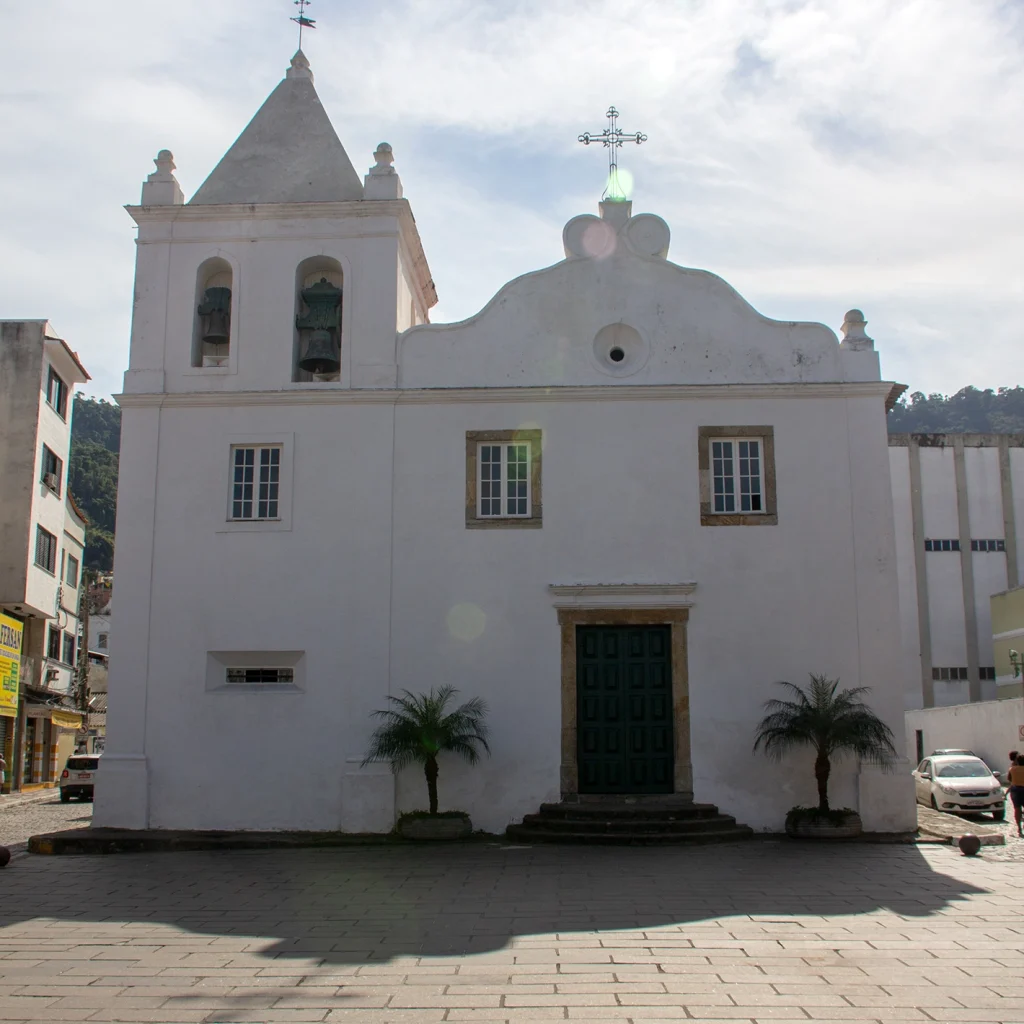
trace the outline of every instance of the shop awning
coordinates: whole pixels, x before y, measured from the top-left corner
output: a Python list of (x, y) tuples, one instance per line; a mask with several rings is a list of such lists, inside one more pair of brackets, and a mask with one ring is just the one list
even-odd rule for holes
[(83, 722), (83, 714), (74, 712), (54, 709), (50, 714), (50, 721), (56, 726), (67, 729), (78, 729), (82, 728)]

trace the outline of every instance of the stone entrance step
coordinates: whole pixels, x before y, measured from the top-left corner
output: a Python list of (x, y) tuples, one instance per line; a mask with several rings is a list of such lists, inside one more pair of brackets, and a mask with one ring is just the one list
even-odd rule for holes
[(509, 826), (506, 833), (509, 838), (522, 842), (582, 843), (626, 845), (699, 844), (751, 838), (753, 830), (747, 826), (738, 824), (734, 818), (720, 813), (714, 805), (693, 803), (667, 798), (588, 797), (579, 801), (543, 804), (538, 813), (526, 815), (522, 823)]

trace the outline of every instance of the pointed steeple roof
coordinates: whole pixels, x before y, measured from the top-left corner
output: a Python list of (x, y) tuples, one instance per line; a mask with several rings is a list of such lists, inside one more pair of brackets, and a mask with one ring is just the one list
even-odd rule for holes
[(359, 200), (363, 198), (363, 186), (337, 135), (315, 90), (308, 60), (300, 49), (292, 59), (285, 78), (270, 95), (204, 183), (190, 200), (191, 205), (284, 203)]

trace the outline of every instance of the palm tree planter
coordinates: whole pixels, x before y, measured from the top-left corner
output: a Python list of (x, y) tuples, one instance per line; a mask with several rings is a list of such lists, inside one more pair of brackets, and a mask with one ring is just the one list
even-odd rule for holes
[(438, 814), (437, 782), (439, 771), (438, 756), (443, 752), (453, 753), (474, 765), (480, 760), (479, 747), (488, 752), (486, 717), (487, 705), (481, 698), (474, 698), (448, 712), (448, 706), (458, 691), (449, 684), (419, 695), (404, 690), (401, 697), (388, 696), (391, 707), (371, 713), (383, 721), (371, 737), (370, 750), (362, 763), (389, 761), (393, 774), (414, 763), (422, 763), (427, 784), (429, 812), (411, 812), (400, 817), (396, 830), (404, 837), (418, 839), (452, 839), (468, 835), (472, 829), (469, 815), (455, 810)]
[(839, 690), (839, 681), (812, 674), (810, 687), (806, 690), (787, 682), (780, 682), (794, 699), (766, 701), (764, 708), (767, 713), (758, 726), (754, 746), (755, 751), (762, 750), (769, 758), (778, 761), (795, 748), (809, 746), (815, 750), (815, 775), (818, 793), (818, 807), (795, 807), (787, 814), (785, 828), (787, 835), (805, 838), (848, 838), (861, 834), (863, 828), (859, 813), (847, 808), (834, 810), (829, 807), (828, 786), (833, 756), (847, 752), (877, 763), (885, 770), (892, 771), (898, 758), (891, 731), (860, 698), (870, 689), (861, 687)]
[(464, 838), (472, 833), (472, 825), (470, 817), (466, 812), (450, 811), (432, 815), (425, 812), (414, 812), (401, 815), (395, 830), (404, 838), (427, 840), (447, 840)]

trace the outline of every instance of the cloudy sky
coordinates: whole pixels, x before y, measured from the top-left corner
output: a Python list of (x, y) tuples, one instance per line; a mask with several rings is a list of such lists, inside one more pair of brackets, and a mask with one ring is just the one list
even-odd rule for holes
[[(850, 306), (864, 309), (887, 376), (928, 392), (1020, 384), (1024, 362), (1024, 0), (454, 0), (316, 0), (308, 13), (318, 21), (305, 44), (321, 97), (358, 171), (365, 172), (378, 141), (389, 140), (417, 219), (441, 299), (431, 318), (437, 323), (472, 315), (508, 279), (561, 259), (561, 225), (574, 214), (592, 211), (604, 185), (604, 151), (576, 143), (581, 130), (600, 131), (610, 102), (620, 108), (622, 128), (647, 132), (650, 141), (622, 156), (634, 179), (634, 210), (660, 213), (673, 227), (670, 260), (724, 276), (761, 311), (776, 318), (819, 320), (836, 329)], [(290, 0), (38, 0), (32, 5), (1, 0), (0, 19), (0, 318), (49, 318), (90, 368), (94, 395), (117, 393), (127, 360), (134, 252), (132, 222), (121, 206), (133, 202), (159, 148), (172, 148), (186, 197), (193, 193), (283, 74), (295, 46)]]

